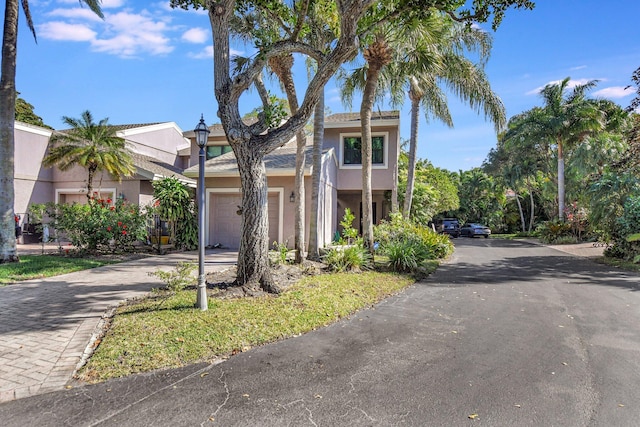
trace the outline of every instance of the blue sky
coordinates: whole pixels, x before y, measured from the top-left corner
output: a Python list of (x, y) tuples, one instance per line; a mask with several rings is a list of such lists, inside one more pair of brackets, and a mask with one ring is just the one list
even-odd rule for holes
[[(29, 0), (38, 38), (36, 45), (21, 15), (18, 52), (17, 89), (48, 125), (63, 129), (62, 116), (79, 117), (82, 111), (89, 109), (97, 120), (108, 117), (111, 124), (142, 123), (174, 121), (184, 130), (194, 129), (202, 112), (208, 124), (216, 123), (217, 106), (213, 91), (213, 70), (211, 32), (207, 15), (202, 12), (169, 9), (169, 1), (103, 0), (104, 22), (94, 16), (76, 0)], [(591, 95), (610, 99), (626, 107), (635, 93), (634, 88), (625, 90), (633, 71), (640, 66), (640, 39), (636, 33), (640, 4), (639, 0), (620, 0), (613, 2), (590, 0), (538, 0), (534, 11), (510, 10), (499, 29), (493, 35), (493, 51), (486, 70), (493, 89), (504, 101), (508, 118), (541, 103), (537, 91), (547, 84), (568, 77), (578, 83), (593, 79), (601, 80)], [(493, 125), (451, 96), (450, 105), (456, 128), (450, 129), (436, 123), (420, 122), (419, 157), (452, 171), (467, 170), (480, 165), (496, 142)], [(326, 88), (326, 104), (333, 113), (349, 111), (342, 103), (336, 86), (332, 81)], [(409, 138), (409, 102), (401, 109), (401, 136)], [(247, 112), (258, 106), (255, 93), (243, 97), (242, 112)], [(307, 76), (302, 66), (297, 69), (297, 83), (301, 95)], [(236, 46), (240, 54), (247, 54), (251, 49)], [(359, 106), (359, 99), (355, 98), (352, 110)]]

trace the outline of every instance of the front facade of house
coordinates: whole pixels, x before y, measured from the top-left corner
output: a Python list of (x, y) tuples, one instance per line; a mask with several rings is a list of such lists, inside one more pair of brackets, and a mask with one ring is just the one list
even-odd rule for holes
[[(319, 207), (318, 226), (319, 245), (324, 246), (330, 243), (341, 230), (338, 224), (349, 207), (356, 217), (354, 227), (358, 228), (362, 217), (362, 173), (360, 157), (361, 132), (359, 114), (333, 114), (326, 118), (323, 151), (321, 166), (321, 182), (318, 200)], [(239, 214), (241, 205), (240, 180), (236, 162), (220, 124), (209, 127), (211, 131), (206, 149), (207, 157), (205, 164), (205, 192), (206, 244), (232, 248), (239, 246), (241, 218)], [(269, 240), (292, 247), (294, 240), (295, 170), (296, 143), (293, 141), (265, 156), (268, 189)], [(397, 167), (399, 151), (399, 113), (395, 111), (375, 113), (372, 118), (373, 162), (372, 168), (373, 210), (374, 224), (387, 217), (391, 211), (391, 201), (395, 197), (397, 188)], [(305, 223), (309, 224), (311, 205), (312, 140), (307, 143), (305, 167)], [(191, 140), (190, 167), (183, 174), (192, 178), (198, 177), (198, 149), (193, 132), (186, 132), (184, 136)], [(306, 228), (307, 240), (310, 231)]]
[[(135, 174), (118, 182), (105, 173), (99, 173), (94, 179), (94, 190), (100, 198), (115, 200), (121, 198), (143, 206), (148, 205), (153, 199), (152, 181), (173, 175), (194, 188), (199, 171), (198, 164), (199, 151), (193, 131), (184, 132), (173, 122), (150, 124), (117, 126), (117, 135), (125, 139), (134, 153)], [(324, 144), (321, 165), (321, 185), (319, 191), (318, 235), (320, 247), (329, 244), (341, 230), (339, 223), (348, 207), (355, 216), (354, 227), (359, 228), (361, 218), (362, 178), (360, 155), (361, 135), (359, 113), (333, 114), (325, 119)], [(26, 213), (30, 204), (50, 202), (63, 203), (86, 203), (86, 169), (79, 167), (63, 172), (56, 168), (43, 168), (42, 164), (52, 130), (15, 122), (15, 212), (20, 215), (22, 224), (28, 220)], [(226, 248), (239, 248), (241, 218), (238, 212), (241, 204), (240, 181), (236, 160), (221, 125), (212, 125), (206, 149), (205, 180), (206, 245), (220, 245)], [(292, 141), (265, 157), (268, 185), (269, 240), (292, 247), (294, 240), (295, 172), (296, 142)], [(373, 219), (376, 224), (391, 212), (391, 201), (396, 198), (399, 145), (399, 115), (397, 111), (373, 113), (372, 120), (373, 159), (372, 171)], [(312, 142), (310, 138), (307, 143), (305, 175), (305, 223), (309, 224), (311, 205)], [(308, 242), (309, 230), (307, 225), (306, 232)]]
[[(142, 206), (149, 204), (153, 198), (152, 181), (169, 176), (174, 176), (195, 188), (195, 181), (182, 175), (183, 169), (188, 165), (187, 160), (179, 155), (180, 151), (189, 147), (189, 141), (184, 138), (182, 130), (173, 122), (151, 124), (116, 126), (116, 135), (125, 139), (133, 153), (133, 158), (136, 171), (133, 176), (124, 178), (119, 182), (106, 173), (98, 173), (94, 178), (93, 189), (100, 198), (115, 200), (121, 198)], [(14, 189), (15, 193), (14, 212), (20, 217), (21, 225), (28, 221), (28, 207), (32, 204), (52, 202), (59, 203), (87, 203), (86, 190), (87, 170), (81, 167), (75, 167), (68, 171), (62, 172), (56, 167), (48, 168), (42, 167), (42, 161), (46, 155), (51, 130), (15, 121), (15, 155)]]

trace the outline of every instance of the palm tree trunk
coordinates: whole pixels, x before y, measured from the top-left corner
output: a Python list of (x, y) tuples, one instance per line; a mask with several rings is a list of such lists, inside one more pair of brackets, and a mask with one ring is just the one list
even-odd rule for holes
[[(304, 239), (305, 235), (304, 220), (305, 191), (304, 184), (305, 153), (306, 143), (306, 138), (303, 130), (296, 134), (297, 147), (296, 152), (295, 190), (294, 229), (294, 234), (295, 262), (300, 264), (304, 261), (305, 255), (304, 250), (305, 246)], [(299, 107), (292, 71), (294, 61), (292, 54), (270, 58), (269, 65), (278, 77), (286, 93), (291, 113), (292, 114), (296, 113)]]
[(315, 107), (314, 118), (314, 136), (312, 177), (311, 200), (309, 231), (308, 258), (314, 260), (320, 260), (318, 231), (319, 206), (319, 195), (321, 172), (324, 129), (324, 91), (321, 91), (320, 97)]
[(420, 99), (414, 95), (413, 88), (410, 92), (411, 106), (411, 120), (410, 143), (408, 157), (408, 167), (407, 180), (404, 203), (403, 212), (407, 220), (410, 216), (415, 179), (415, 172), (417, 149), (419, 114), (420, 104), (419, 106)]
[(0, 170), (0, 213), (1, 217), (0, 230), (0, 263), (18, 262), (15, 233), (14, 202), (15, 201), (14, 186), (14, 129), (16, 93), (15, 86), (18, 22), (18, 0), (7, 0), (5, 6), (5, 15), (2, 48), (2, 57), (0, 87), (0, 158), (3, 164)]
[(97, 169), (95, 165), (91, 164), (88, 168), (87, 189), (87, 195), (88, 203), (92, 203), (93, 193), (93, 180)]
[(371, 182), (372, 160), (371, 121), (372, 110), (379, 71), (380, 70), (370, 66), (367, 72), (367, 79), (363, 95), (360, 114), (361, 118), (361, 151), (362, 173), (362, 230), (364, 245), (372, 252), (373, 248), (372, 198), (372, 187)]
[(521, 221), (521, 227), (523, 232), (527, 231), (526, 230), (526, 224), (522, 207), (519, 197), (519, 195), (514, 191), (518, 207), (520, 217)]
[(531, 185), (530, 184), (529, 178), (528, 177), (526, 178), (527, 188), (529, 192), (530, 202), (530, 218), (529, 223), (528, 232), (531, 233), (533, 226), (534, 222), (535, 208), (533, 193), (533, 189)]
[(374, 247), (372, 214), (372, 189), (371, 182), (372, 160), (371, 118), (380, 72), (383, 66), (387, 64), (391, 61), (391, 51), (388, 46), (382, 35), (378, 34), (375, 41), (363, 54), (368, 65), (360, 112), (362, 133), (361, 142), (362, 184), (362, 225), (364, 245), (373, 253)]
[(564, 221), (565, 199), (565, 168), (563, 152), (563, 144), (561, 140), (557, 143), (558, 157), (558, 218), (560, 221)]

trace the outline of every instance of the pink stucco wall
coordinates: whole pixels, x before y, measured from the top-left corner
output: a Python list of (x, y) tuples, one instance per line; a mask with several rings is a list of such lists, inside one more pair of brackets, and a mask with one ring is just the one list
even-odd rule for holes
[(164, 162), (175, 166), (182, 167), (182, 161), (176, 156), (176, 147), (183, 145), (185, 146), (190, 142), (183, 137), (181, 129), (173, 122), (167, 122), (154, 125), (145, 126), (126, 130), (118, 132), (118, 135), (133, 143), (135, 147), (134, 151), (155, 158)]
[[(372, 126), (372, 135), (383, 134), (386, 136), (387, 152), (387, 158), (386, 167), (381, 167), (377, 165), (373, 166), (371, 177), (373, 190), (391, 190), (395, 185), (395, 169), (398, 160), (399, 146), (399, 135), (397, 126)], [(337, 178), (338, 190), (361, 190), (362, 186), (362, 171), (360, 167), (346, 166), (341, 166), (341, 143), (340, 138), (341, 134), (361, 134), (359, 126), (350, 128), (343, 127), (341, 128), (330, 128), (325, 130), (324, 148), (334, 148), (338, 162), (338, 169)]]
[(39, 127), (16, 122), (14, 129), (15, 150), (14, 155), (15, 164), (14, 183), (15, 198), (14, 205), (14, 211), (22, 216), (26, 213), (29, 205), (33, 203), (44, 203), (52, 201), (53, 176), (51, 169), (41, 167), (41, 162), (46, 152), (51, 131), (47, 129)]

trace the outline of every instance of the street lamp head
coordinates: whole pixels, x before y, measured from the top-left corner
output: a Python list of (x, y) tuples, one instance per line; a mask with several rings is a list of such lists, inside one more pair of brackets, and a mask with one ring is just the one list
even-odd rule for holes
[(198, 124), (194, 130), (195, 135), (197, 144), (199, 148), (203, 148), (206, 146), (208, 135), (210, 132), (203, 118), (203, 115), (201, 115), (201, 118)]

